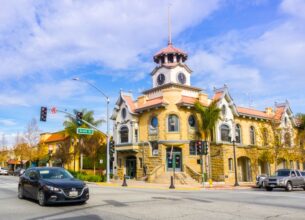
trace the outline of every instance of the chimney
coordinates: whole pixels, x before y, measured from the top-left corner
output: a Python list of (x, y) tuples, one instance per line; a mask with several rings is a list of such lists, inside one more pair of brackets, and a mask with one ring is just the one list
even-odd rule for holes
[(147, 99), (148, 98), (144, 95), (140, 96), (138, 98), (138, 106), (141, 106), (145, 104)]
[(204, 104), (207, 105), (208, 105), (208, 95), (204, 93), (199, 93), (199, 102)]
[(274, 112), (272, 107), (269, 107), (265, 108), (265, 110), (266, 114), (270, 116), (270, 115), (274, 115)]

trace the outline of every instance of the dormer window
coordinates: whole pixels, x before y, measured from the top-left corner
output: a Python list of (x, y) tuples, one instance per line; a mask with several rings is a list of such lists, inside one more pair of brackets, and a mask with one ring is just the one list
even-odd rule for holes
[(126, 109), (127, 108), (123, 108), (121, 112), (122, 119), (125, 119), (127, 114)]
[(223, 118), (224, 117), (226, 116), (226, 107), (227, 106), (223, 105), (221, 110)]

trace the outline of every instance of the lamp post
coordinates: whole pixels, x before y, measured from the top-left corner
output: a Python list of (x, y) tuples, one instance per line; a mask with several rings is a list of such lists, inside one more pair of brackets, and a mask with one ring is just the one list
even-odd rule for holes
[(110, 139), (109, 134), (109, 106), (110, 100), (108, 96), (101, 90), (97, 87), (88, 81), (79, 79), (80, 78), (73, 78), (73, 80), (82, 82), (86, 83), (95, 89), (99, 92), (106, 98), (107, 108), (107, 141), (107, 162), (106, 178), (108, 183), (110, 180), (110, 158), (109, 154), (110, 152), (109, 143)]
[(235, 181), (234, 187), (235, 186), (239, 186), (237, 175), (237, 168), (236, 153), (236, 146), (235, 148), (236, 139), (235, 128), (236, 130), (235, 125), (235, 124), (233, 121), (232, 126), (233, 124), (232, 133), (231, 141), (233, 145), (233, 149), (234, 165)]

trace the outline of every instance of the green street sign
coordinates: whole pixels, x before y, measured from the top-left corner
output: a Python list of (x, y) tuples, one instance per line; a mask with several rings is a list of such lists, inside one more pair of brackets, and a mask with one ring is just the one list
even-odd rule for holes
[(83, 128), (77, 128), (77, 134), (89, 135), (93, 135), (94, 131), (93, 129)]

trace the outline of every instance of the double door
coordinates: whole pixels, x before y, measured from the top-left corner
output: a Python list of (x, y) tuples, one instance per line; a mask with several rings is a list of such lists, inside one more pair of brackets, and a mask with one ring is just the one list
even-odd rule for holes
[(181, 170), (182, 165), (182, 161), (181, 152), (167, 152), (167, 171), (173, 171), (174, 168), (176, 172), (177, 170), (179, 173), (182, 169)]

